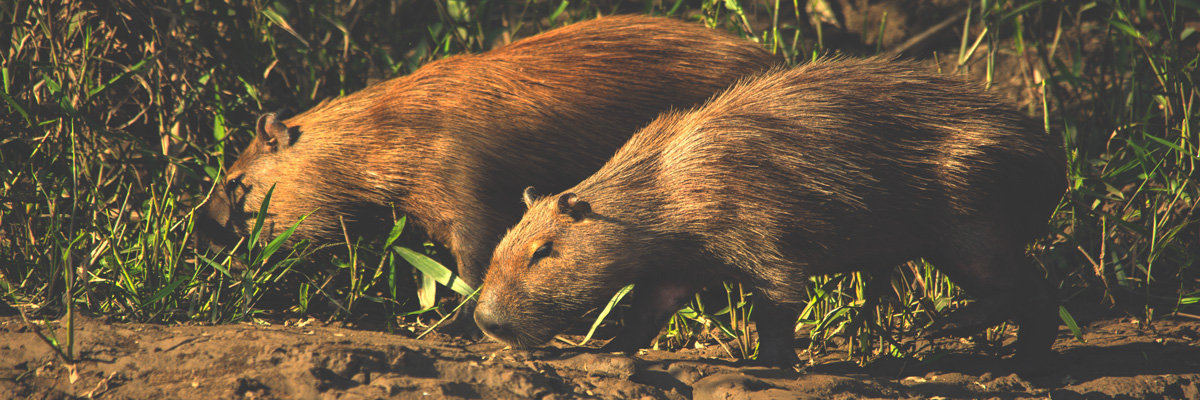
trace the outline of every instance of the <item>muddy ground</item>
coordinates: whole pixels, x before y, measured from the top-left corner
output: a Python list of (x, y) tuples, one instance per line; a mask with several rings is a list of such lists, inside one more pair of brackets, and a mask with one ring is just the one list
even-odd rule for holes
[(78, 320), (77, 348), (82, 360), (70, 368), (18, 317), (0, 318), (0, 398), (302, 398), (609, 398), (614, 399), (857, 398), (1135, 398), (1200, 399), (1200, 320), (1164, 318), (1145, 329), (1128, 318), (1109, 317), (1085, 324), (1086, 343), (1076, 342), (1064, 328), (1055, 347), (1060, 357), (1044, 376), (1022, 377), (1007, 371), (1004, 360), (952, 339), (935, 343), (925, 355), (942, 353), (936, 360), (924, 362), (882, 359), (863, 367), (844, 360), (844, 352), (832, 351), (803, 373), (751, 366), (730, 359), (716, 346), (672, 352), (649, 350), (635, 357), (575, 349), (551, 348), (531, 352), (511, 350), (493, 342), (476, 342), (435, 335), (417, 341), (410, 332), (392, 333), (334, 326), (303, 319), (271, 324), (175, 325), (112, 323), (86, 318)]

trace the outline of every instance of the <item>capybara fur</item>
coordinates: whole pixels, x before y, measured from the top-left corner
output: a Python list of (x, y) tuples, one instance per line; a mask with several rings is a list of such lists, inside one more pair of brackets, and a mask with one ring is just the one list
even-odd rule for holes
[(247, 236), (265, 194), (274, 186), (262, 234), (265, 241), (294, 225), (304, 215), (312, 214), (298, 226), (292, 238), (324, 243), (343, 240), (343, 225), (352, 237), (385, 235), (395, 214), (402, 214), (451, 251), (462, 279), (472, 286), (480, 284), (492, 250), (507, 227), (517, 222), (524, 210), (517, 196), (525, 185), (563, 189), (595, 172), (631, 135), (663, 111), (697, 105), (744, 76), (766, 70), (780, 61), (759, 45), (700, 25), (671, 19), (634, 16), (608, 16), (556, 29), (480, 54), (454, 56), (425, 65), (412, 74), (378, 83), (351, 95), (328, 101), (282, 122), (270, 113), (258, 119), (257, 136), (229, 169), (206, 204), (198, 228), (203, 242), (215, 247), (229, 247)]
[(1048, 355), (1057, 331), (1057, 305), (1042, 271), (1025, 258), (1024, 246), (1046, 232), (1046, 223), (1066, 187), (1059, 141), (1031, 119), (1006, 106), (977, 85), (956, 77), (936, 74), (910, 62), (871, 58), (819, 60), (793, 69), (778, 69), (739, 83), (691, 112), (667, 112), (634, 135), (601, 170), (563, 193), (539, 198), (527, 194), (528, 211), (497, 245), (474, 318), (486, 334), (519, 347), (542, 344), (578, 316), (605, 303), (620, 287), (635, 283), (632, 314), (605, 350), (632, 351), (651, 342), (666, 319), (700, 288), (724, 279), (746, 283), (757, 294), (752, 316), (760, 336), (759, 361), (789, 365), (798, 359), (792, 347), (794, 327), (810, 275), (862, 271), (884, 274), (903, 261), (924, 257), (978, 301), (940, 321), (942, 330), (956, 334), (978, 330), (1012, 317), (1020, 324), (1017, 358), (1035, 359)]

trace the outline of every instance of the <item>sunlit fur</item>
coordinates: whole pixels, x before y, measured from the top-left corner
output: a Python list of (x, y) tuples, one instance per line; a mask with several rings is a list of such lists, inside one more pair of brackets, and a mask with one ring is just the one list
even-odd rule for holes
[(462, 277), (472, 286), (480, 283), (487, 259), (505, 228), (517, 222), (524, 208), (520, 200), (523, 187), (535, 185), (542, 190), (560, 190), (596, 171), (629, 136), (664, 110), (694, 106), (744, 76), (767, 69), (779, 60), (756, 44), (700, 25), (671, 19), (634, 16), (609, 16), (549, 31), (482, 54), (455, 56), (426, 65), (410, 75), (385, 81), (348, 96), (334, 99), (284, 121), (294, 136), (273, 151), (258, 137), (229, 169), (229, 176), (240, 175), (250, 191), (242, 198), (230, 199), (221, 181), (199, 224), (201, 236), (211, 242), (228, 245), (244, 234), (267, 189), (276, 184), (265, 226), (267, 238), (291, 226), (301, 216), (314, 211), (293, 237), (321, 242), (342, 239), (342, 219), (354, 236), (387, 232), (393, 212), (405, 215), (452, 251)]
[[(666, 113), (639, 132), (599, 171), (569, 190), (591, 205), (595, 215), (577, 223), (556, 210), (551, 196), (537, 201), (499, 244), (484, 284), (479, 309), (503, 315), (517, 337), (545, 340), (563, 327), (564, 318), (601, 306), (617, 288), (639, 281), (684, 282), (695, 288), (727, 276), (742, 281), (773, 303), (792, 309), (803, 301), (807, 276), (859, 270), (886, 270), (908, 259), (926, 257), (977, 298), (996, 299), (1006, 312), (1021, 311), (1037, 317), (1029, 323), (1030, 346), (1039, 352), (1053, 342), (1054, 304), (1040, 271), (1023, 260), (1023, 246), (1044, 232), (1045, 223), (1066, 186), (1059, 139), (1042, 131), (1036, 122), (1003, 104), (974, 83), (929, 71), (913, 63), (880, 59), (833, 59), (774, 71), (740, 83), (694, 111)], [(555, 255), (528, 266), (531, 241), (554, 241)], [(783, 334), (790, 352), (790, 324), (783, 322)]]

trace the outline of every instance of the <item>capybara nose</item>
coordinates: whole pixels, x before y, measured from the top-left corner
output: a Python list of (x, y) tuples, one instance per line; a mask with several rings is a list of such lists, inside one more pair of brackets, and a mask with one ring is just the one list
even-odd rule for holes
[(503, 342), (508, 343), (513, 339), (513, 326), (488, 308), (482, 307), (477, 307), (474, 316), (476, 323), (481, 330), (487, 335)]

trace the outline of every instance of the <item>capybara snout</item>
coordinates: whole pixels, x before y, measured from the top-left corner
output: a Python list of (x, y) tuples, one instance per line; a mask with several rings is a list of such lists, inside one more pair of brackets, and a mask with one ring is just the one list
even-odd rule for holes
[(1020, 326), (1016, 353), (1027, 361), (1045, 356), (1054, 340), (1058, 322), (1053, 292), (1040, 270), (1024, 256), (1024, 246), (1044, 233), (1047, 220), (1066, 187), (1060, 143), (1033, 120), (1008, 107), (973, 82), (932, 72), (910, 62), (874, 58), (819, 60), (793, 69), (778, 69), (741, 82), (692, 111), (666, 113), (635, 134), (604, 167), (566, 192), (533, 201), (522, 220), (499, 242), (484, 284), (479, 307), (488, 310), (520, 310), (489, 315), (488, 323), (505, 328), (500, 339), (549, 337), (564, 327), (563, 319), (601, 306), (620, 287), (635, 283), (632, 313), (626, 313), (625, 327), (605, 349), (628, 351), (647, 345), (667, 318), (698, 289), (724, 279), (741, 280), (756, 292), (753, 315), (760, 336), (759, 361), (788, 365), (798, 357), (792, 347), (793, 331), (809, 275), (862, 271), (880, 274), (907, 260), (925, 257), (977, 300), (944, 320), (941, 326), (956, 333), (979, 330), (1013, 317)]

